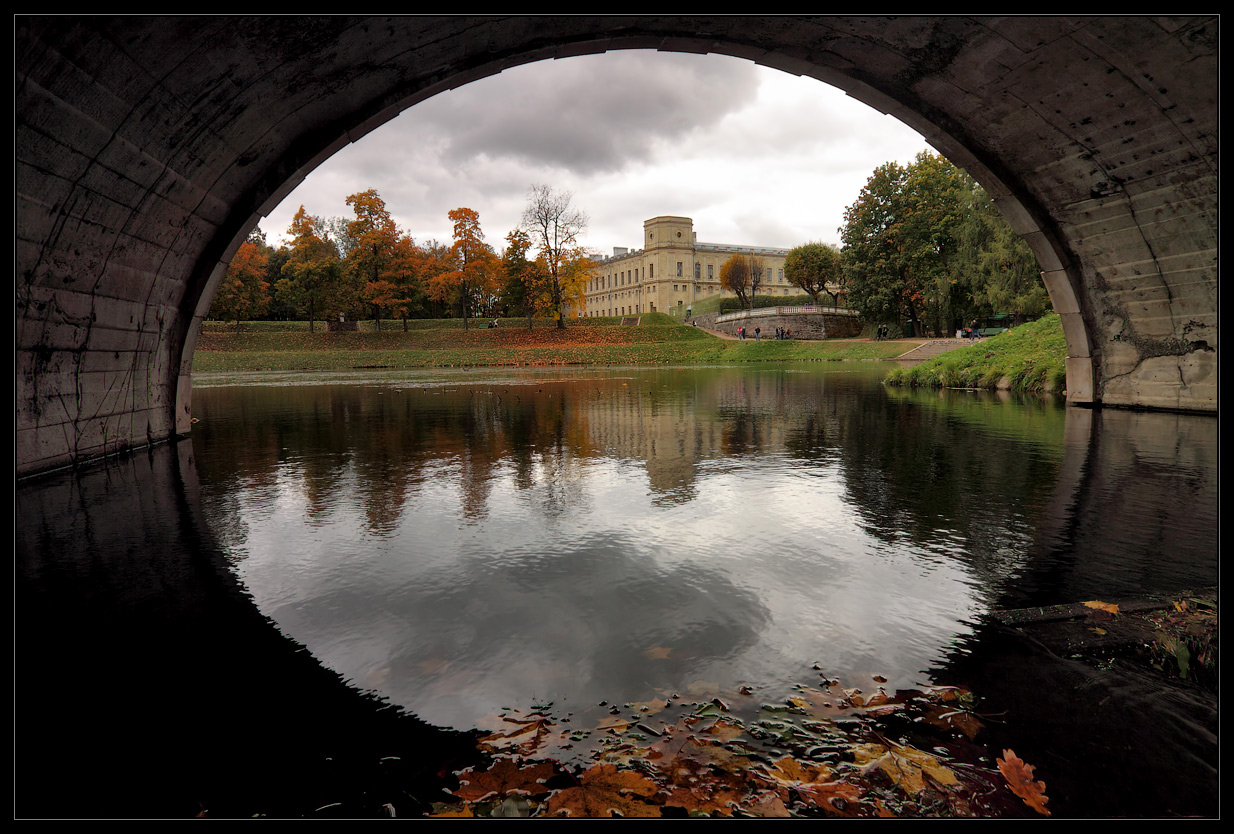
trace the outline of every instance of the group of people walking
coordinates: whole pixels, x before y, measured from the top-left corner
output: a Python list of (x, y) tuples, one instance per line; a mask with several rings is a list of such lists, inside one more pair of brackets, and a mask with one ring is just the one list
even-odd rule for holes
[(889, 339), (889, 325), (885, 324), (881, 324), (877, 326), (876, 335), (876, 341), (881, 341)]
[[(791, 339), (791, 330), (786, 328), (782, 328), (776, 327), (776, 340)], [(737, 333), (737, 338), (744, 341), (747, 337), (747, 328), (743, 326), (738, 328)], [(761, 327), (754, 327), (754, 333), (755, 339), (761, 341)]]

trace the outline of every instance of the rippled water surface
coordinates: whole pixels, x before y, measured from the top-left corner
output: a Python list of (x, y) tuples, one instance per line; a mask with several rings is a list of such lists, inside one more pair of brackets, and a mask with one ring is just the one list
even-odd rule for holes
[(880, 367), (811, 365), (744, 368), (478, 371), (300, 379), (255, 377), (201, 380), (194, 396), (193, 444), (207, 524), (262, 613), (347, 681), (442, 727), (486, 727), (495, 711), (553, 701), (559, 708), (641, 700), (672, 692), (719, 695), (742, 685), (773, 693), (819, 669), (845, 680), (883, 675), (889, 688), (926, 681), (967, 642), (980, 616), (993, 609), (1193, 587), (1216, 582), (1216, 430), (1211, 418), (1084, 411), (981, 393), (905, 394), (882, 388)]

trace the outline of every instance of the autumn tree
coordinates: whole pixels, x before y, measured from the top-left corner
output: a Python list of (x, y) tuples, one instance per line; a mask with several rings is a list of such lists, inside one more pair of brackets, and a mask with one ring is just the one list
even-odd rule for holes
[(211, 307), (211, 314), (221, 320), (234, 319), (239, 332), (241, 319), (251, 319), (266, 312), (269, 301), (269, 285), (266, 279), (269, 250), (263, 235), (258, 227), (239, 248), (228, 267)]
[(311, 333), (314, 329), (314, 320), (318, 312), (325, 315), (345, 309), (345, 293), (340, 293), (340, 261), (337, 249), (329, 238), (322, 219), (310, 216), (302, 205), (295, 215), (287, 233), (293, 238), (289, 247), (289, 256), (281, 271), (282, 276), (275, 288), (276, 295), (282, 300), (307, 310)]
[(458, 208), (449, 212), (449, 218), (454, 223), (453, 237), (454, 241), (450, 251), (453, 269), (436, 274), (430, 284), (430, 292), (441, 299), (454, 298), (460, 305), (465, 330), (468, 328), (468, 321), (473, 310), (486, 304), (495, 294), (495, 255), (490, 247), (485, 243), (478, 213), (469, 208)]
[(581, 299), (590, 261), (579, 240), (588, 223), (586, 214), (571, 207), (572, 195), (567, 192), (555, 192), (550, 186), (534, 185), (530, 189), (527, 205), (522, 217), (522, 226), (537, 249), (545, 270), (545, 306), (549, 314), (555, 317), (559, 330), (564, 328), (564, 310), (572, 303), (578, 304)]
[(424, 288), (427, 256), (424, 250), (417, 245), (409, 233), (401, 233), (396, 240), (389, 268), (389, 294), (381, 299), (391, 313), (401, 318), (404, 332), (408, 331), (408, 318), (423, 310), (425, 293)]
[(438, 276), (444, 273), (454, 271), (455, 265), (450, 246), (435, 239), (430, 239), (418, 247), (419, 253), (418, 265), (420, 272), (420, 282), (423, 289), (428, 318), (441, 318), (448, 317), (455, 298), (450, 289), (443, 290), (444, 285)]
[(842, 274), (841, 267), (841, 256), (837, 247), (821, 242), (810, 242), (790, 250), (785, 259), (784, 269), (785, 277), (789, 283), (807, 293), (811, 298), (815, 306), (819, 306), (820, 295), (826, 293), (832, 298), (832, 307), (837, 305)]
[(358, 289), (361, 298), (372, 306), (377, 329), (380, 330), (381, 309), (392, 307), (401, 296), (393, 270), (399, 239), (396, 224), (375, 188), (348, 196), (345, 202), (354, 209), (355, 219), (346, 224), (345, 231), (349, 243), (345, 263), (346, 272)]
[(762, 259), (752, 254), (735, 253), (720, 267), (720, 283), (723, 289), (734, 293), (744, 307), (752, 310), (755, 295), (765, 279), (765, 270)]

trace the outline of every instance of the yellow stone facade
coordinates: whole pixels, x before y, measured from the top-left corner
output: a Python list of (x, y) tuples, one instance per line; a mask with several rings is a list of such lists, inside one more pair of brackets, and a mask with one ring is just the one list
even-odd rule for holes
[(761, 258), (766, 274), (757, 295), (797, 295), (800, 291), (790, 285), (784, 277), (784, 262), (789, 249), (697, 242), (691, 217), (661, 216), (644, 221), (643, 249), (632, 250), (616, 247), (612, 256), (601, 259), (593, 276), (585, 285), (582, 315), (587, 317), (637, 315), (656, 311), (685, 316), (698, 301), (719, 296), (734, 296), (719, 285), (721, 265), (735, 254), (753, 254)]

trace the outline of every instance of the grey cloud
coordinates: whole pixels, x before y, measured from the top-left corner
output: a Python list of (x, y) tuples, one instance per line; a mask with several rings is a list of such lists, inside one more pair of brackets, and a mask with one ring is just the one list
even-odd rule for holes
[(609, 172), (652, 159), (659, 144), (711, 126), (753, 100), (758, 91), (755, 65), (738, 61), (707, 61), (704, 56), (630, 52), (567, 59), (520, 67), (418, 105), (412, 112), (418, 130), (440, 143), (443, 163), (456, 165), (479, 155), (559, 168), (582, 176)]

